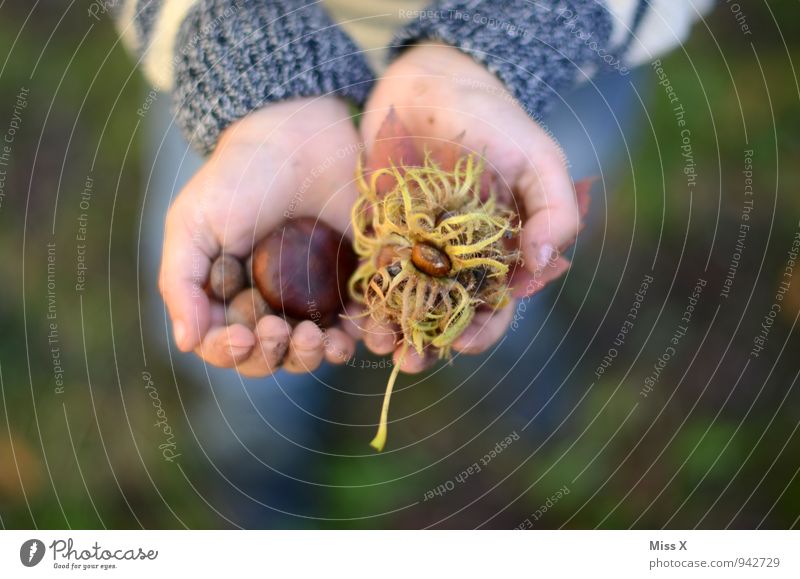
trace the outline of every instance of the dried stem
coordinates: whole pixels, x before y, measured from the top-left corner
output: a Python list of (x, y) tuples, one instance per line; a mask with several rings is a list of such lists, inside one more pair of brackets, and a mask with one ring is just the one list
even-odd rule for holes
[(408, 344), (404, 341), (397, 363), (393, 369), (388, 382), (383, 401), (378, 430), (370, 445), (379, 452), (383, 450), (386, 442), (388, 431), (388, 413), (394, 384), (398, 376), (406, 355)]

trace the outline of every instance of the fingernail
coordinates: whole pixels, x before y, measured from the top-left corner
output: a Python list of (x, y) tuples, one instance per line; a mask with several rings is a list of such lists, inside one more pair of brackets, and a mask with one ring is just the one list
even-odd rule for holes
[(536, 253), (537, 270), (542, 270), (549, 265), (557, 258), (557, 252), (553, 245), (545, 242), (545, 244), (541, 245)]
[(243, 355), (248, 352), (251, 348), (250, 346), (234, 345), (229, 343), (227, 346), (228, 351), (233, 358), (237, 358)]
[(182, 349), (186, 338), (186, 330), (185, 325), (182, 321), (178, 320), (174, 322), (173, 328), (175, 341), (179, 348)]

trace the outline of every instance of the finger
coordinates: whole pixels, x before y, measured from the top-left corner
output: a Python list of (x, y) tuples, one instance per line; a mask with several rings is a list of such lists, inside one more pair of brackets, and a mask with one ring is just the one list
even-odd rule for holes
[(342, 364), (348, 361), (354, 355), (356, 346), (355, 340), (344, 331), (338, 328), (330, 328), (325, 331), (324, 341), (325, 359), (332, 364)]
[(410, 374), (420, 373), (435, 364), (437, 358), (435, 353), (429, 350), (421, 356), (412, 348), (408, 349), (402, 356), (402, 349), (398, 348), (393, 355), (394, 364), (400, 364), (400, 371)]
[(365, 326), (369, 318), (365, 315), (365, 311), (363, 307), (353, 302), (349, 302), (345, 308), (345, 312), (341, 318), (340, 325), (345, 332), (356, 341), (363, 339)]
[(261, 318), (256, 325), (255, 333), (257, 340), (249, 358), (236, 366), (237, 371), (246, 377), (258, 377), (270, 375), (280, 368), (287, 353), (292, 332), (290, 324), (282, 318), (274, 315), (269, 315)]
[(372, 318), (368, 318), (363, 325), (363, 329), (364, 333), (363, 338), (365, 344), (369, 350), (378, 355), (387, 355), (395, 350), (397, 343), (397, 329), (391, 325), (382, 324)]
[(324, 357), (323, 336), (320, 328), (310, 321), (306, 320), (297, 325), (291, 336), (289, 347), (283, 366), (286, 371), (293, 373), (302, 373), (314, 371), (320, 364)]
[(496, 343), (506, 332), (513, 318), (515, 307), (515, 302), (499, 310), (493, 311), (481, 311), (476, 313), (471, 323), (455, 341), (452, 346), (455, 351), (465, 354), (478, 354), (484, 352)]
[(175, 340), (179, 350), (190, 351), (200, 344), (209, 327), (211, 316), (209, 300), (202, 287), (210, 269), (212, 257), (218, 253), (218, 246), (211, 237), (202, 232), (202, 217), (187, 209), (185, 204), (177, 202), (169, 212), (165, 228), (165, 235), (159, 279), (159, 287), (172, 321)]
[(533, 295), (541, 290), (548, 284), (563, 275), (569, 268), (572, 263), (562, 256), (558, 256), (556, 259), (552, 260), (543, 268), (535, 272), (531, 272), (527, 270), (520, 268), (516, 270), (511, 283), (513, 288), (512, 293), (513, 297), (518, 298), (528, 297)]
[(530, 168), (519, 182), (520, 186), (518, 192), (522, 198), (528, 218), (523, 225), (521, 240), (521, 249), (527, 270), (534, 271), (541, 269), (550, 261), (555, 259), (559, 248), (570, 244), (577, 235), (580, 225), (580, 215), (572, 183), (562, 159), (557, 153), (551, 152), (542, 156)]
[(232, 367), (248, 358), (255, 343), (255, 337), (251, 329), (239, 324), (226, 327), (214, 327), (207, 332), (199, 346), (195, 350), (197, 355), (214, 366), (226, 368)]
[(578, 205), (580, 218), (584, 219), (590, 210), (591, 200), (590, 192), (594, 183), (600, 178), (596, 176), (595, 177), (585, 178), (579, 181), (575, 182), (574, 186), (576, 195), (576, 200)]

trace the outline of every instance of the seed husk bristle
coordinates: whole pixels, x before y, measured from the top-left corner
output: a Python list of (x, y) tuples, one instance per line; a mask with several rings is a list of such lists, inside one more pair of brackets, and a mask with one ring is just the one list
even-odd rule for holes
[[(481, 191), (484, 160), (476, 154), (461, 155), (451, 170), (444, 169), (426, 152), (422, 166), (398, 166), (392, 163), (367, 175), (360, 163), (357, 170), (358, 198), (351, 215), (354, 232), (354, 248), (361, 262), (349, 281), (350, 296), (365, 307), (365, 314), (382, 323), (398, 325), (402, 333), (400, 363), (396, 364), (388, 383), (378, 434), (371, 445), (381, 451), (385, 443), (389, 398), (406, 350), (411, 347), (421, 356), (432, 349), (442, 358), (450, 357), (452, 344), (471, 322), (478, 307), (502, 308), (509, 301), (510, 291), (508, 284), (510, 270), (519, 262), (519, 251), (508, 249), (507, 238), (518, 233), (513, 212), (498, 205), (494, 191)], [(379, 194), (377, 182), (388, 174), (396, 184), (384, 194)]]

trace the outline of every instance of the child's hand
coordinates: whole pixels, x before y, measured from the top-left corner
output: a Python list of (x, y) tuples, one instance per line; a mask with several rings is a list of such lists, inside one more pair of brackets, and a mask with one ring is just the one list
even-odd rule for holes
[(299, 99), (270, 105), (246, 116), (224, 131), (213, 154), (176, 199), (168, 212), (159, 285), (171, 317), (177, 346), (184, 351), (192, 350), (214, 366), (233, 367), (246, 376), (266, 376), (282, 366), (293, 372), (314, 371), (325, 357), (334, 364), (346, 361), (355, 350), (354, 340), (339, 328), (330, 328), (325, 337), (315, 324), (306, 320), (292, 329), (282, 317), (272, 315), (261, 318), (254, 332), (243, 325), (226, 326), (223, 304), (210, 301), (203, 290), (212, 260), (223, 252), (246, 259), (254, 244), (289, 218), (305, 216), (321, 219), (343, 233), (349, 230), (350, 210), (356, 197), (352, 176), (360, 149), (358, 135), (345, 103), (337, 98), (327, 97), (316, 99)]
[[(500, 198), (517, 210), (523, 220), (523, 230), (520, 243), (526, 269), (517, 271), (512, 280), (516, 297), (530, 295), (563, 273), (569, 264), (559, 253), (559, 248), (569, 245), (577, 235), (580, 221), (575, 193), (559, 147), (526, 113), (510, 96), (499, 79), (469, 57), (452, 47), (440, 44), (411, 47), (390, 66), (373, 91), (362, 120), (362, 133), (368, 148), (372, 146), (377, 132), (392, 106), (415, 140), (423, 142), (445, 166), (457, 142), (463, 150), (484, 154), (488, 172), (495, 175), (494, 185)], [(513, 303), (497, 312), (481, 312), (454, 344), (455, 351), (474, 353), (484, 351), (500, 339), (513, 319), (515, 308)], [(374, 353), (387, 354), (395, 350), (397, 338), (393, 331), (370, 320), (362, 323), (365, 343)], [(421, 371), (428, 363), (409, 351), (402, 369), (407, 372)]]

